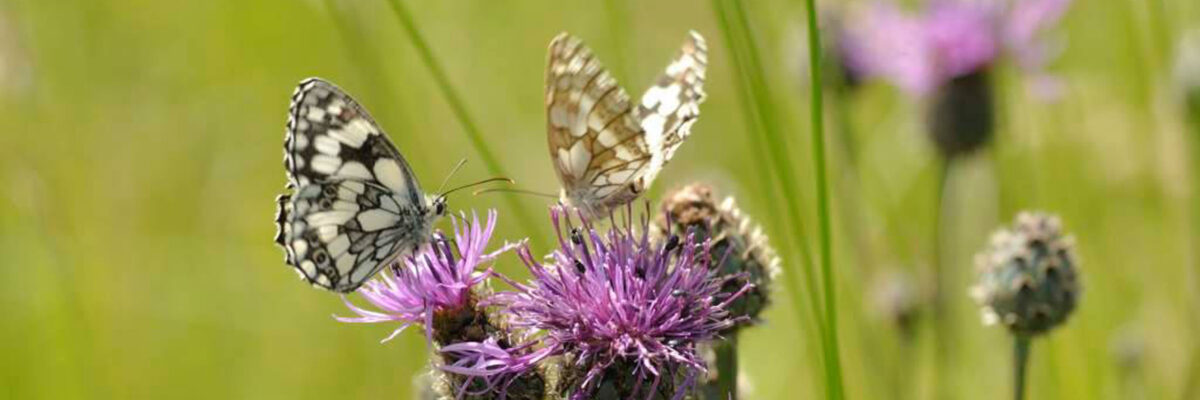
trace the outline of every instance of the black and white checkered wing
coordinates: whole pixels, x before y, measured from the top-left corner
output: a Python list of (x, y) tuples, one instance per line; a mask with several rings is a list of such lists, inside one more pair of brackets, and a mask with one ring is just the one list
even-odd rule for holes
[(275, 241), (285, 249), (287, 261), (309, 282), (322, 288), (339, 292), (352, 292), (395, 258), (427, 242), (435, 213), (430, 212), (428, 201), (404, 158), (362, 106), (333, 84), (316, 78), (301, 81), (292, 98), (285, 142), (285, 165), (291, 193), (278, 197), (277, 234)]
[(707, 47), (702, 35), (692, 30), (682, 46), (678, 54), (667, 67), (665, 71), (643, 95), (636, 112), (653, 157), (645, 177), (646, 181), (652, 181), (665, 165), (673, 156), (675, 151), (690, 134), (690, 128), (699, 118), (699, 105), (706, 97), (703, 87), (705, 79), (707, 63)]

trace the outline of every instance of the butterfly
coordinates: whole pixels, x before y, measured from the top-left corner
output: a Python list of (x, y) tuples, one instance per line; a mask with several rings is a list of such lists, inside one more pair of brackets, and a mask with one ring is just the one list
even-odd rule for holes
[(616, 207), (630, 203), (647, 189), (689, 133), (699, 114), (699, 104), (706, 98), (703, 89), (707, 60), (707, 49), (703, 36), (692, 30), (674, 59), (636, 105), (582, 41), (565, 33), (554, 38), (549, 46), (545, 85), (546, 97), (547, 135), (551, 159), (562, 186), (559, 200), (593, 218), (606, 216)]
[(425, 195), (406, 160), (364, 108), (340, 88), (319, 78), (308, 78), (300, 83), (292, 96), (284, 146), (284, 161), (290, 193), (278, 196), (277, 229), (275, 240), (286, 251), (286, 262), (294, 267), (306, 281), (324, 289), (345, 293), (354, 291), (383, 267), (404, 254), (409, 254), (430, 240), (432, 227), (435, 221), (446, 213), (445, 195)]

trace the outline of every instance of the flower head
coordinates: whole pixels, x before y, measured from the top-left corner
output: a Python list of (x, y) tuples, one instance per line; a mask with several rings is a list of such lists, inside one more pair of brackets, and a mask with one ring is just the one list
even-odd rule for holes
[(841, 33), (840, 49), (848, 68), (855, 76), (882, 78), (913, 94), (926, 95), (955, 79), (986, 71), (1004, 54), (1012, 55), (1018, 65), (1032, 77), (1035, 91), (1046, 96), (1052, 96), (1056, 85), (1040, 69), (1053, 55), (1054, 46), (1040, 39), (1039, 34), (1059, 20), (1071, 0), (970, 1), (954, 0), (936, 0), (920, 13), (908, 14), (889, 3), (878, 3), (862, 11)]
[(418, 324), (425, 326), (427, 338), (433, 339), (435, 325), (444, 321), (451, 323), (462, 318), (453, 318), (458, 314), (475, 314), (473, 288), (485, 281), (490, 272), (490, 267), (480, 271), (480, 266), (496, 257), (500, 253), (512, 249), (516, 245), (506, 245), (496, 251), (488, 253), (485, 249), (495, 227), (496, 211), (488, 211), (486, 224), (481, 224), (476, 214), (468, 221), (465, 214), (453, 219), (454, 238), (453, 243), (438, 233), (432, 242), (413, 254), (404, 258), (402, 268), (397, 264), (380, 274), (382, 278), (367, 282), (358, 292), (379, 311), (365, 309), (345, 300), (348, 307), (358, 315), (357, 317), (336, 317), (343, 322), (373, 323), (394, 321), (402, 324), (383, 341), (389, 340), (411, 325)]
[(753, 286), (731, 303), (728, 311), (735, 317), (745, 316), (741, 322), (721, 334), (726, 336), (740, 328), (758, 323), (761, 312), (770, 304), (770, 285), (780, 271), (780, 260), (771, 246), (761, 227), (740, 210), (733, 196), (719, 201), (711, 186), (699, 182), (676, 189), (665, 196), (662, 204), (663, 212), (654, 224), (654, 233), (661, 237), (668, 237), (671, 231), (695, 234), (698, 238), (711, 240), (711, 255), (715, 261), (713, 268), (717, 274), (732, 277), (723, 284), (722, 290), (729, 295), (742, 291), (748, 281)]
[(1003, 229), (995, 233), (988, 248), (976, 256), (976, 263), (980, 274), (978, 283), (972, 290), (972, 294), (982, 307), (985, 324), (1003, 324), (1010, 332), (1020, 335), (1036, 335), (1046, 332), (1064, 322), (1075, 308), (1081, 289), (1076, 275), (1077, 262), (1073, 249), (1073, 240), (1068, 236), (1063, 236), (1060, 221), (1057, 217), (1040, 213), (1020, 213), (1012, 229)]
[(732, 295), (720, 292), (725, 279), (711, 273), (712, 260), (708, 242), (698, 243), (693, 236), (674, 237), (656, 245), (647, 238), (648, 220), (643, 218), (640, 234), (633, 232), (632, 222), (616, 223), (605, 233), (599, 232), (584, 218), (580, 228), (571, 227), (565, 209), (557, 208), (551, 212), (559, 236), (560, 247), (540, 263), (525, 246), (517, 251), (534, 277), (526, 284), (510, 282), (518, 291), (496, 295), (512, 317), (511, 326), (543, 331), (542, 346), (535, 357), (565, 356), (570, 362), (576, 384), (566, 390), (574, 398), (587, 398), (602, 385), (622, 397), (643, 396), (673, 387), (675, 394), (683, 393), (706, 366), (696, 349), (696, 342), (714, 338), (721, 331), (737, 322), (728, 316), (727, 306), (750, 286)]

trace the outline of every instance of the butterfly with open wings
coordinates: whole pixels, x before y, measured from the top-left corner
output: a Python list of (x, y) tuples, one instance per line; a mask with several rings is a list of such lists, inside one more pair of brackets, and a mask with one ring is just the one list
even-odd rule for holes
[(692, 30), (684, 42), (678, 55), (636, 105), (581, 40), (563, 32), (550, 43), (545, 83), (548, 144), (553, 165), (562, 184), (560, 202), (578, 209), (590, 217), (605, 217), (616, 207), (630, 203), (647, 189), (686, 137), (699, 115), (699, 105), (705, 98), (703, 87), (707, 62), (707, 48), (702, 36)]

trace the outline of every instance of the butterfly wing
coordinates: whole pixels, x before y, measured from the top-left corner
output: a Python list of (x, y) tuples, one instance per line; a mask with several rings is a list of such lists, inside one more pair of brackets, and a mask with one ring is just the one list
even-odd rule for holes
[(546, 104), (548, 142), (551, 159), (563, 187), (563, 201), (580, 209), (591, 216), (603, 216), (612, 208), (632, 201), (648, 184), (642, 177), (648, 169), (652, 157), (640, 124), (628, 95), (581, 41), (564, 33), (556, 37), (549, 46), (546, 80)]
[(672, 157), (675, 151), (690, 134), (691, 125), (695, 123), (699, 115), (699, 105), (706, 97), (703, 87), (707, 64), (707, 46), (702, 36), (695, 31), (690, 31), (678, 54), (667, 67), (665, 71), (643, 95), (636, 111), (637, 118), (645, 133), (646, 141), (653, 156), (644, 178), (648, 185)]
[(276, 241), (285, 249), (287, 262), (295, 267), (306, 280), (319, 287), (340, 292), (352, 292), (386, 264), (405, 251), (410, 251), (427, 240), (431, 223), (425, 198), (407, 162), (363, 107), (333, 84), (316, 78), (310, 78), (301, 82), (292, 98), (285, 142), (285, 162), (291, 193), (279, 196)]

